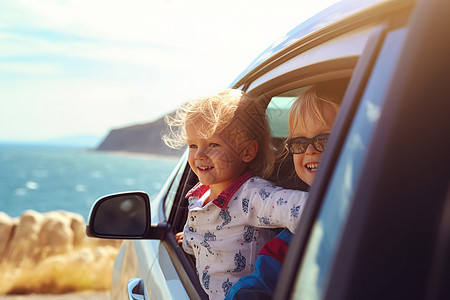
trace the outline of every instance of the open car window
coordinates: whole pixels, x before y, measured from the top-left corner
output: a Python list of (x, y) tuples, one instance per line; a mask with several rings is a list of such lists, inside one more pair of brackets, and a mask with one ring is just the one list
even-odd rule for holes
[(316, 85), (325, 83), (333, 83), (336, 93), (342, 93), (346, 88), (349, 78), (337, 78), (330, 80), (322, 81), (318, 81), (312, 84), (296, 87), (279, 95), (272, 97), (266, 109), (266, 116), (271, 130), (273, 147), (275, 148), (275, 165), (274, 172), (269, 179), (275, 184), (284, 188), (308, 191), (310, 187), (297, 176), (295, 169), (292, 154), (287, 152), (285, 148), (286, 139), (289, 134), (289, 113), (292, 106), (297, 99), (305, 92)]

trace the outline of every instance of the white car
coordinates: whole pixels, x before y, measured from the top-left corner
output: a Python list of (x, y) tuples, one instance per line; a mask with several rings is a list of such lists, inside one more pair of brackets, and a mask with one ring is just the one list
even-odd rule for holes
[[(303, 88), (328, 80), (349, 81), (344, 98), (301, 221), (292, 242), (273, 299), (450, 299), (450, 43), (450, 0), (355, 0), (340, 2), (301, 24), (286, 35), (282, 41), (271, 46), (254, 61), (231, 85), (255, 96), (265, 95), (270, 103), (258, 99), (255, 105), (265, 106), (276, 145), (287, 135), (287, 111), (292, 100)], [(149, 200), (145, 193), (139, 192), (108, 196), (99, 200), (93, 207), (87, 231), (93, 237), (131, 239), (124, 243), (114, 265), (112, 299), (206, 299), (190, 257), (177, 244), (173, 235), (183, 229), (187, 213), (185, 194), (197, 181), (184, 155), (156, 198)], [(301, 184), (288, 182), (287, 171), (282, 171), (279, 184), (301, 188)]]

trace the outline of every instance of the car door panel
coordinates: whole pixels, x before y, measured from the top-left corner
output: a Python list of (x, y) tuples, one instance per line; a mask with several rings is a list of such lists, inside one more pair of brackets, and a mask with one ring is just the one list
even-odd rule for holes
[[(406, 35), (406, 29), (402, 28), (388, 33), (373, 70), (373, 75), (369, 80), (351, 127), (324, 198), (324, 203), (312, 230), (302, 267), (294, 294), (294, 299), (321, 299), (323, 294), (339, 238), (344, 227), (348, 212), (354, 200), (354, 192), (367, 156), (367, 152), (371, 142), (373, 133), (377, 124), (385, 97), (386, 92), (389, 88), (395, 66), (395, 62), (399, 57)], [(309, 274), (315, 268), (318, 277), (310, 278)]]
[(146, 282), (148, 283), (148, 289), (151, 299), (189, 299), (181, 280), (173, 265), (173, 261), (169, 255), (166, 248), (163, 243), (158, 243), (158, 252), (156, 261), (149, 270)]

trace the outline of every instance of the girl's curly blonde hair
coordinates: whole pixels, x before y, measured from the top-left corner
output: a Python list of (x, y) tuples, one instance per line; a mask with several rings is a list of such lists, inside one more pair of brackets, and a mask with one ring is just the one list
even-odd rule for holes
[(178, 149), (186, 145), (187, 138), (186, 129), (187, 124), (203, 124), (199, 129), (199, 134), (205, 138), (209, 138), (217, 134), (224, 134), (225, 140), (232, 142), (233, 149), (239, 152), (252, 140), (256, 140), (258, 144), (258, 151), (256, 157), (249, 163), (248, 168), (253, 174), (267, 179), (271, 174), (273, 170), (274, 160), (274, 154), (271, 142), (271, 136), (269, 127), (267, 122), (264, 108), (257, 103), (256, 99), (237, 89), (229, 89), (215, 95), (200, 98), (185, 105), (179, 108), (173, 116), (167, 115), (165, 120), (169, 127), (169, 132), (161, 137), (169, 147)]

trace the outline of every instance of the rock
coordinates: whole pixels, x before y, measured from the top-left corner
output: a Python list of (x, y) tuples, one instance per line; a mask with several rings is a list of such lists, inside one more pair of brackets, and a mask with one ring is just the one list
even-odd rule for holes
[(39, 235), (39, 243), (38, 248), (41, 248), (38, 259), (41, 260), (47, 257), (64, 253), (71, 251), (73, 247), (74, 234), (70, 226), (70, 219), (68, 219), (64, 216), (60, 214), (54, 212), (45, 217), (42, 223), (41, 228)]
[(108, 240), (88, 239), (85, 233), (86, 226), (82, 216), (74, 213), (63, 211), (55, 211), (42, 214), (31, 210), (27, 210), (22, 215), (19, 220), (15, 220), (3, 213), (0, 216), (0, 261), (7, 260), (9, 264), (19, 265), (22, 263), (36, 263), (43, 260), (48, 257), (68, 253), (78, 248), (88, 246), (92, 248), (106, 246), (110, 246), (117, 248), (121, 245), (121, 240)]
[(106, 290), (110, 288), (113, 265), (121, 244), (122, 240), (115, 240), (88, 238), (85, 233), (86, 226), (82, 216), (74, 213), (63, 211), (55, 211), (42, 214), (31, 210), (24, 212), (20, 218), (12, 218), (0, 211), (0, 294), (17, 292), (24, 293), (36, 292), (49, 293), (58, 293), (77, 290), (85, 290), (89, 289)]
[(82, 246), (86, 238), (86, 225), (81, 215), (77, 215), (73, 214), (76, 215), (71, 219), (71, 223), (70, 226), (74, 233), (73, 242), (74, 247), (76, 248)]
[(4, 257), (11, 263), (18, 264), (22, 261), (32, 259), (39, 254), (38, 243), (39, 234), (43, 217), (41, 214), (31, 210), (27, 210), (22, 215), (9, 243), (7, 252)]
[(12, 234), (14, 231), (18, 223), (18, 219), (9, 217), (8, 215), (2, 212), (0, 212), (0, 260), (1, 262), (1, 258), (5, 256)]

